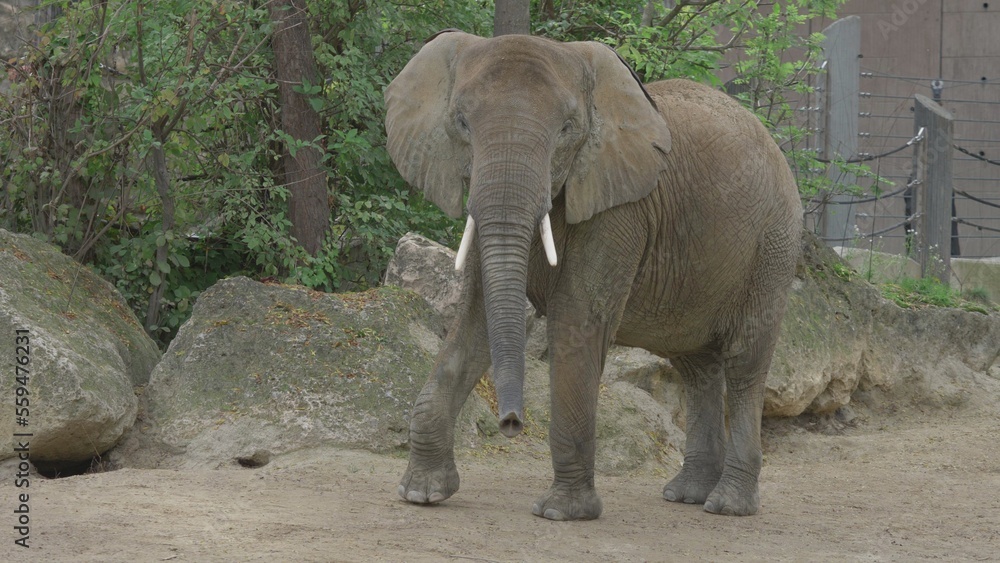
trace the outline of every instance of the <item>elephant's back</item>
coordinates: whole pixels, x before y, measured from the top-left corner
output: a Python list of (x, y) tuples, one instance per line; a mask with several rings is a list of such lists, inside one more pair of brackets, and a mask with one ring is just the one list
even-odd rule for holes
[[(676, 165), (683, 167), (696, 161), (704, 162), (706, 158), (722, 166), (713, 168), (719, 172), (730, 171), (725, 162), (738, 162), (748, 159), (757, 162), (770, 162), (771, 170), (788, 169), (784, 157), (767, 130), (757, 117), (738, 102), (723, 92), (689, 80), (675, 79), (652, 83), (646, 87), (668, 125), (673, 138), (672, 151)], [(754, 171), (743, 167), (742, 172)]]
[[(762, 132), (766, 134), (766, 130), (756, 117), (734, 99), (723, 92), (700, 83), (685, 79), (671, 79), (647, 84), (646, 89), (657, 105), (658, 110), (674, 128), (688, 129), (716, 125), (737, 128), (742, 128), (754, 123), (760, 127), (753, 127), (755, 133)], [(720, 123), (698, 119), (686, 121), (685, 118), (694, 116), (715, 117)]]
[[(745, 224), (747, 217), (752, 217), (758, 226), (801, 222), (801, 205), (795, 180), (784, 156), (765, 127), (755, 115), (725, 93), (689, 80), (676, 79), (651, 83), (647, 88), (667, 123), (672, 135), (672, 147), (668, 159), (668, 168), (661, 178), (666, 197), (673, 200), (680, 192), (687, 200), (676, 203), (685, 208), (703, 208), (713, 221)], [(700, 186), (696, 191), (681, 186)]]
[(685, 79), (673, 79), (650, 83), (645, 86), (650, 96), (655, 102), (659, 111), (673, 128), (681, 131), (719, 128), (735, 130), (740, 130), (740, 134), (767, 135), (767, 130), (751, 112), (730, 96), (721, 91), (697, 82)]

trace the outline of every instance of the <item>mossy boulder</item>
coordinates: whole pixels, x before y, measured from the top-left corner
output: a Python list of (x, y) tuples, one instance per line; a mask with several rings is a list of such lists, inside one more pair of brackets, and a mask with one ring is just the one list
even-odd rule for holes
[(871, 336), (875, 311), (884, 305), (877, 288), (865, 282), (831, 249), (810, 233), (803, 235), (803, 251), (799, 261), (779, 339), (767, 381), (764, 412), (765, 416), (795, 416), (807, 411), (817, 413), (831, 412), (848, 403), (860, 380), (863, 358)]
[[(429, 374), (439, 344), (440, 319), (419, 295), (391, 286), (359, 293), (325, 294), (297, 286), (259, 283), (240, 276), (219, 282), (200, 295), (189, 320), (180, 330), (153, 374), (144, 397), (141, 421), (114, 455), (116, 463), (135, 466), (211, 467), (264, 464), (272, 456), (307, 447), (340, 446), (388, 453), (405, 447), (408, 439), (408, 420), (411, 404)], [(486, 408), (474, 401), (461, 427), (475, 433), (474, 407)]]
[[(803, 250), (767, 383), (764, 414), (768, 416), (794, 416), (804, 413), (825, 415), (860, 399), (875, 410), (908, 404), (936, 407), (957, 407), (984, 402), (979, 399), (1000, 395), (1000, 315), (940, 307), (905, 309), (882, 297), (879, 288), (869, 283), (812, 233), (803, 234)], [(989, 400), (979, 406), (991, 407)]]
[(987, 314), (951, 308), (929, 307), (918, 309), (903, 309), (886, 300), (885, 305), (876, 312), (872, 333), (861, 367), (861, 376), (853, 399), (887, 412), (910, 404), (920, 410), (968, 407), (996, 411), (1000, 404), (1000, 313)]
[[(145, 383), (161, 355), (115, 287), (84, 266), (63, 255), (56, 247), (33, 238), (0, 230), (0, 332), (5, 343), (0, 349), (0, 362), (8, 370), (0, 380), (0, 397), (4, 397), (4, 408), (0, 409), (0, 460), (14, 456), (12, 437), (14, 432), (30, 432), (29, 445), (32, 462), (57, 469), (87, 461), (111, 448), (135, 420), (138, 402), (133, 386)], [(28, 401), (25, 427), (17, 419), (25, 411), (15, 412), (15, 394), (20, 386), (14, 370), (16, 358), (25, 358), (22, 398)], [(22, 348), (17, 348), (16, 336), (27, 337)]]

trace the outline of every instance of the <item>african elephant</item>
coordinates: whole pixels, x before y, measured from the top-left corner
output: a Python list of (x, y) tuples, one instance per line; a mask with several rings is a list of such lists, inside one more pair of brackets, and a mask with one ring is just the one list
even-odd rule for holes
[(682, 376), (687, 402), (687, 439), (682, 471), (662, 490), (666, 500), (702, 504), (709, 513), (753, 515), (759, 508), (758, 478), (762, 462), (760, 427), (765, 382), (798, 255), (802, 210), (794, 179), (782, 154), (758, 119), (724, 94), (687, 80), (673, 80), (643, 85), (614, 51), (597, 42), (564, 43), (528, 36), (505, 36), (489, 39), (452, 31), (431, 38), (386, 89), (388, 151), (402, 176), (448, 214), (460, 218), (467, 188), (468, 221), (456, 261), (464, 276), (465, 291), (459, 315), (411, 412), (409, 463), (397, 492), (410, 503), (439, 503), (460, 488), (453, 452), (455, 420), (470, 392), (492, 363), (502, 433), (511, 438), (522, 430), (525, 353), (525, 295), (547, 319), (551, 396), (550, 446), (555, 478), (550, 488), (532, 506), (533, 514), (554, 520), (598, 518), (603, 508), (594, 483), (596, 412), (600, 378), (611, 343), (640, 347), (670, 360)]

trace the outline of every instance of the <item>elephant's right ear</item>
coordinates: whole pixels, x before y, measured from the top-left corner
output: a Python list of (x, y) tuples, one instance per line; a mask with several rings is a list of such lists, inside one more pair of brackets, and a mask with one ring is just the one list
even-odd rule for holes
[(404, 179), (410, 184), (423, 190), (425, 197), (434, 203), (450, 216), (456, 218), (462, 215), (465, 178), (471, 157), (471, 149), (448, 136), (446, 126), (454, 81), (454, 64), (461, 51), (482, 38), (465, 33), (448, 31), (434, 36), (410, 61), (385, 90), (387, 146), (391, 158)]

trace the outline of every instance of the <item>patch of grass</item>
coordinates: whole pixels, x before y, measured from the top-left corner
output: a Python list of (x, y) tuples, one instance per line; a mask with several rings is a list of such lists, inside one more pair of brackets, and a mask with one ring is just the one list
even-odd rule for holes
[(848, 282), (852, 280), (858, 273), (846, 263), (835, 262), (831, 264), (826, 264), (820, 263), (809, 268), (816, 279), (825, 281), (829, 279), (828, 272), (840, 279)]
[(833, 271), (836, 276), (844, 281), (850, 281), (856, 273), (851, 267), (845, 264), (841, 263), (834, 263), (832, 266)]
[(994, 305), (988, 290), (979, 286), (978, 288), (973, 288), (967, 289), (962, 292), (962, 297), (966, 300), (988, 306)]
[(525, 417), (523, 430), (521, 435), (530, 440), (546, 440), (548, 436), (547, 432), (548, 428), (548, 424), (542, 424), (537, 420), (529, 409), (525, 408), (524, 411), (524, 417)]
[(488, 374), (484, 374), (475, 387), (475, 392), (486, 401), (494, 416), (498, 416), (499, 411), (497, 393), (492, 379)]
[(932, 277), (920, 278), (913, 278), (905, 277), (894, 283), (881, 284), (881, 291), (883, 296), (904, 308), (917, 309), (932, 306), (963, 309), (967, 311), (987, 314), (1000, 310), (996, 304), (990, 302), (985, 292), (968, 291), (964, 294), (942, 283), (937, 279)]

